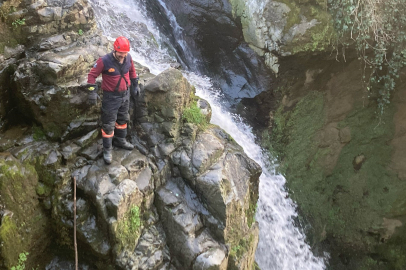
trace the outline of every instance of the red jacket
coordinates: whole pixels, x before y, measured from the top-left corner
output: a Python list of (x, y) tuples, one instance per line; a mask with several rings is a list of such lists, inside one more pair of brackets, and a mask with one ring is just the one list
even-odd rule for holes
[(114, 58), (113, 53), (110, 53), (98, 59), (94, 66), (90, 71), (88, 75), (88, 84), (96, 84), (96, 79), (102, 72), (102, 83), (101, 88), (105, 91), (115, 91), (116, 87), (121, 77), (120, 71), (117, 68), (121, 68), (125, 79), (121, 79), (118, 91), (125, 91), (131, 84), (130, 78), (131, 79), (137, 78), (136, 70), (135, 70), (131, 55), (129, 53), (121, 65), (119, 61)]

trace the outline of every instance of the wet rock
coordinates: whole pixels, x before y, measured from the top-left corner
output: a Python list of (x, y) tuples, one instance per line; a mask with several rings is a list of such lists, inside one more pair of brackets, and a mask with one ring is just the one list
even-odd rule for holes
[(58, 149), (58, 144), (52, 143), (45, 141), (34, 141), (34, 142), (11, 149), (10, 150), (11, 153), (22, 162), (26, 162), (34, 164), (38, 161), (40, 162), (42, 166), (52, 169), (58, 168), (61, 162), (62, 156)]
[(136, 150), (134, 150), (129, 153), (127, 157), (122, 160), (121, 163), (127, 170), (129, 174), (129, 178), (133, 180), (136, 180), (137, 178), (144, 169), (146, 169), (148, 165), (148, 161), (146, 157)]
[(193, 266), (193, 270), (200, 270), (213, 269), (223, 270), (227, 269), (228, 259), (223, 251), (224, 250), (216, 249), (210, 249), (210, 250), (198, 256)]
[(134, 205), (140, 205), (142, 200), (143, 195), (139, 190), (136, 183), (130, 179), (126, 179), (112, 190), (105, 195), (106, 205), (108, 212), (109, 216), (112, 216), (118, 220), (123, 218), (125, 213)]
[(61, 146), (61, 150), (60, 151), (64, 160), (69, 161), (74, 160), (72, 159), (76, 157), (76, 153), (82, 148), (76, 144), (72, 142), (69, 142)]
[[(133, 252), (127, 251), (121, 253), (117, 259), (117, 264), (125, 269), (139, 269), (148, 270), (161, 269), (167, 264), (169, 264), (170, 258), (169, 250), (166, 244), (166, 237), (162, 225), (158, 223), (150, 225), (142, 234), (134, 251)], [(158, 219), (156, 212), (153, 216)]]
[(102, 156), (102, 141), (101, 139), (97, 141), (92, 143), (92, 144), (80, 151), (80, 155), (84, 156), (87, 159), (92, 160), (96, 160)]
[[(65, 42), (53, 43), (52, 50), (45, 50), (46, 46), (42, 47), (44, 51), (36, 54), (34, 58), (24, 59), (18, 66), (13, 76), (16, 83), (17, 102), (25, 105), (21, 107), (21, 114), (41, 124), (47, 136), (55, 140), (68, 140), (84, 135), (98, 126), (95, 121), (99, 116), (100, 112), (96, 106), (90, 107), (86, 104), (87, 94), (82, 86), (86, 81), (86, 75), (99, 56), (108, 52), (108, 41), (99, 35), (98, 31), (91, 31), (78, 40), (75, 34), (69, 32), (63, 35)], [(62, 38), (60, 33), (55, 39), (60, 41)], [(90, 46), (83, 47), (83, 42), (88, 42)]]
[(64, 141), (75, 138), (79, 137), (98, 128), (98, 123), (95, 121), (89, 121), (89, 122), (82, 119), (79, 120), (75, 119), (69, 125), (65, 132), (61, 137), (61, 140)]
[(113, 164), (108, 167), (108, 173), (110, 177), (115, 185), (119, 185), (124, 180), (128, 178), (129, 174), (127, 170), (123, 165), (119, 164)]
[(77, 140), (76, 139), (76, 143), (80, 146), (83, 147), (87, 146), (87, 145), (95, 140), (95, 139), (99, 134), (98, 130), (94, 130)]
[(191, 189), (184, 186), (181, 189), (176, 181), (169, 181), (157, 191), (157, 207), (161, 217), (168, 240), (168, 244), (172, 255), (175, 256), (180, 263), (184, 268), (188, 268), (192, 267), (195, 258), (200, 254), (214, 248), (222, 249), (226, 253), (225, 248), (213, 238), (209, 230), (205, 229), (199, 214), (207, 212), (198, 200), (196, 196)]
[[(150, 112), (147, 116), (143, 116), (139, 120), (146, 133), (149, 135), (150, 145), (154, 146), (164, 141), (165, 138), (172, 138), (176, 140), (178, 136), (181, 123), (181, 118), (184, 107), (188, 105), (190, 93), (192, 92), (192, 87), (183, 76), (181, 72), (175, 69), (169, 69), (148, 81), (144, 88), (145, 90), (144, 103), (143, 107)], [(166, 122), (163, 124), (151, 124), (155, 122), (157, 117), (163, 120), (159, 122)], [(170, 89), (177, 89), (177, 91), (170, 91)]]
[[(77, 236), (79, 241), (89, 246), (93, 254), (101, 258), (109, 254), (111, 247), (107, 237), (105, 237), (106, 232), (97, 221), (97, 217), (92, 213), (94, 210), (90, 204), (82, 198), (78, 198), (76, 203), (77, 207), (76, 211), (77, 217)], [(61, 228), (66, 228), (73, 229), (73, 191), (70, 186), (66, 185), (64, 188), (62, 188), (57, 196), (58, 200), (54, 206), (53, 213), (55, 217), (56, 226), (59, 228), (59, 233), (62, 233), (65, 229)], [(61, 235), (61, 239), (65, 236)]]
[(139, 174), (135, 181), (136, 181), (138, 188), (144, 193), (146, 193), (154, 190), (154, 186), (151, 168), (147, 167)]
[(47, 50), (54, 49), (59, 47), (68, 45), (72, 43), (72, 40), (70, 36), (62, 34), (58, 34), (47, 38), (42, 39), (39, 44), (39, 49), (42, 50)]

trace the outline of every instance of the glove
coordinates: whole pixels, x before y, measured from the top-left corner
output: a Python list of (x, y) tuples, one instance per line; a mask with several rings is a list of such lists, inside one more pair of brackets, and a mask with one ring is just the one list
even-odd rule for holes
[(138, 81), (139, 79), (137, 78), (133, 78), (135, 79), (131, 79), (131, 83), (130, 92), (132, 98), (136, 98), (136, 96), (138, 96), (140, 91)]
[(97, 84), (89, 84), (87, 85), (88, 93), (88, 104), (91, 105), (96, 105), (97, 103), (97, 94), (98, 88)]

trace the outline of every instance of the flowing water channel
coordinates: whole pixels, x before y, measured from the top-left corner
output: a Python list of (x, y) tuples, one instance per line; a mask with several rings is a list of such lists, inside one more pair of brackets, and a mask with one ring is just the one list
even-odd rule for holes
[[(294, 202), (289, 198), (285, 188), (285, 180), (283, 176), (275, 174), (274, 167), (266, 153), (255, 142), (255, 138), (250, 127), (242, 121), (240, 117), (229, 112), (222, 104), (222, 95), (220, 90), (214, 88), (209, 78), (198, 73), (193, 66), (193, 60), (186, 63), (181, 62), (182, 66), (187, 66), (188, 70), (183, 72), (185, 77), (196, 87), (197, 95), (205, 99), (210, 103), (213, 112), (211, 122), (226, 130), (244, 149), (248, 156), (257, 162), (262, 168), (263, 172), (260, 178), (259, 197), (256, 219), (259, 223), (260, 229), (259, 242), (256, 255), (256, 261), (262, 270), (317, 270), (326, 268), (325, 261), (328, 257), (327, 253), (323, 258), (317, 257), (313, 254), (309, 246), (305, 241), (305, 237), (301, 230), (294, 225), (294, 219), (297, 215)], [(162, 0), (158, 0), (167, 14), (161, 14), (167, 17), (173, 29), (178, 48), (174, 49), (167, 38), (160, 33), (154, 22), (147, 17), (147, 13), (144, 7), (145, 1), (137, 0), (89, 0), (95, 10), (99, 27), (103, 30), (103, 34), (112, 40), (120, 34), (130, 38), (132, 49), (131, 53), (135, 61), (149, 68), (151, 73), (158, 74), (180, 59), (193, 59), (193, 52), (189, 51), (182, 39), (182, 29), (177, 25), (175, 17), (167, 8)], [(261, 6), (261, 2), (266, 0), (250, 0), (251, 10)], [(179, 57), (179, 53), (184, 53), (183, 57)]]

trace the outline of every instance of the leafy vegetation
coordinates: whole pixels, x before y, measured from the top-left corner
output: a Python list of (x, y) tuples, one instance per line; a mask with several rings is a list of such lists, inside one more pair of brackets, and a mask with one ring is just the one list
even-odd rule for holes
[(17, 265), (12, 267), (11, 270), (24, 270), (25, 268), (25, 261), (27, 260), (27, 256), (30, 254), (27, 252), (23, 252), (19, 254), (18, 264)]
[(362, 79), (370, 97), (378, 99), (378, 111), (381, 116), (384, 112), (386, 107), (390, 102), (391, 94), (395, 88), (396, 80), (399, 76), (400, 69), (406, 65), (406, 12), (406, 2), (403, 0), (329, 0), (329, 6), (334, 18), (334, 23), (338, 33), (338, 44), (343, 45), (343, 55), (345, 60), (345, 47), (351, 43), (355, 43), (359, 58), (364, 63), (364, 74)]
[(183, 113), (183, 117), (182, 115), (183, 120), (189, 123), (193, 123), (197, 125), (200, 129), (205, 130), (203, 129), (207, 128), (208, 122), (206, 116), (202, 113), (200, 109), (197, 105), (197, 101), (196, 100), (192, 100), (190, 107), (186, 108)]
[(12, 22), (12, 26), (15, 28), (19, 27), (20, 26), (25, 25), (25, 20), (24, 18), (22, 19), (17, 19)]
[(136, 206), (132, 206), (132, 208), (127, 212), (122, 220), (118, 224), (117, 229), (117, 233), (119, 244), (121, 248), (126, 247), (130, 249), (134, 249), (137, 241), (140, 235), (141, 227), (140, 209)]

